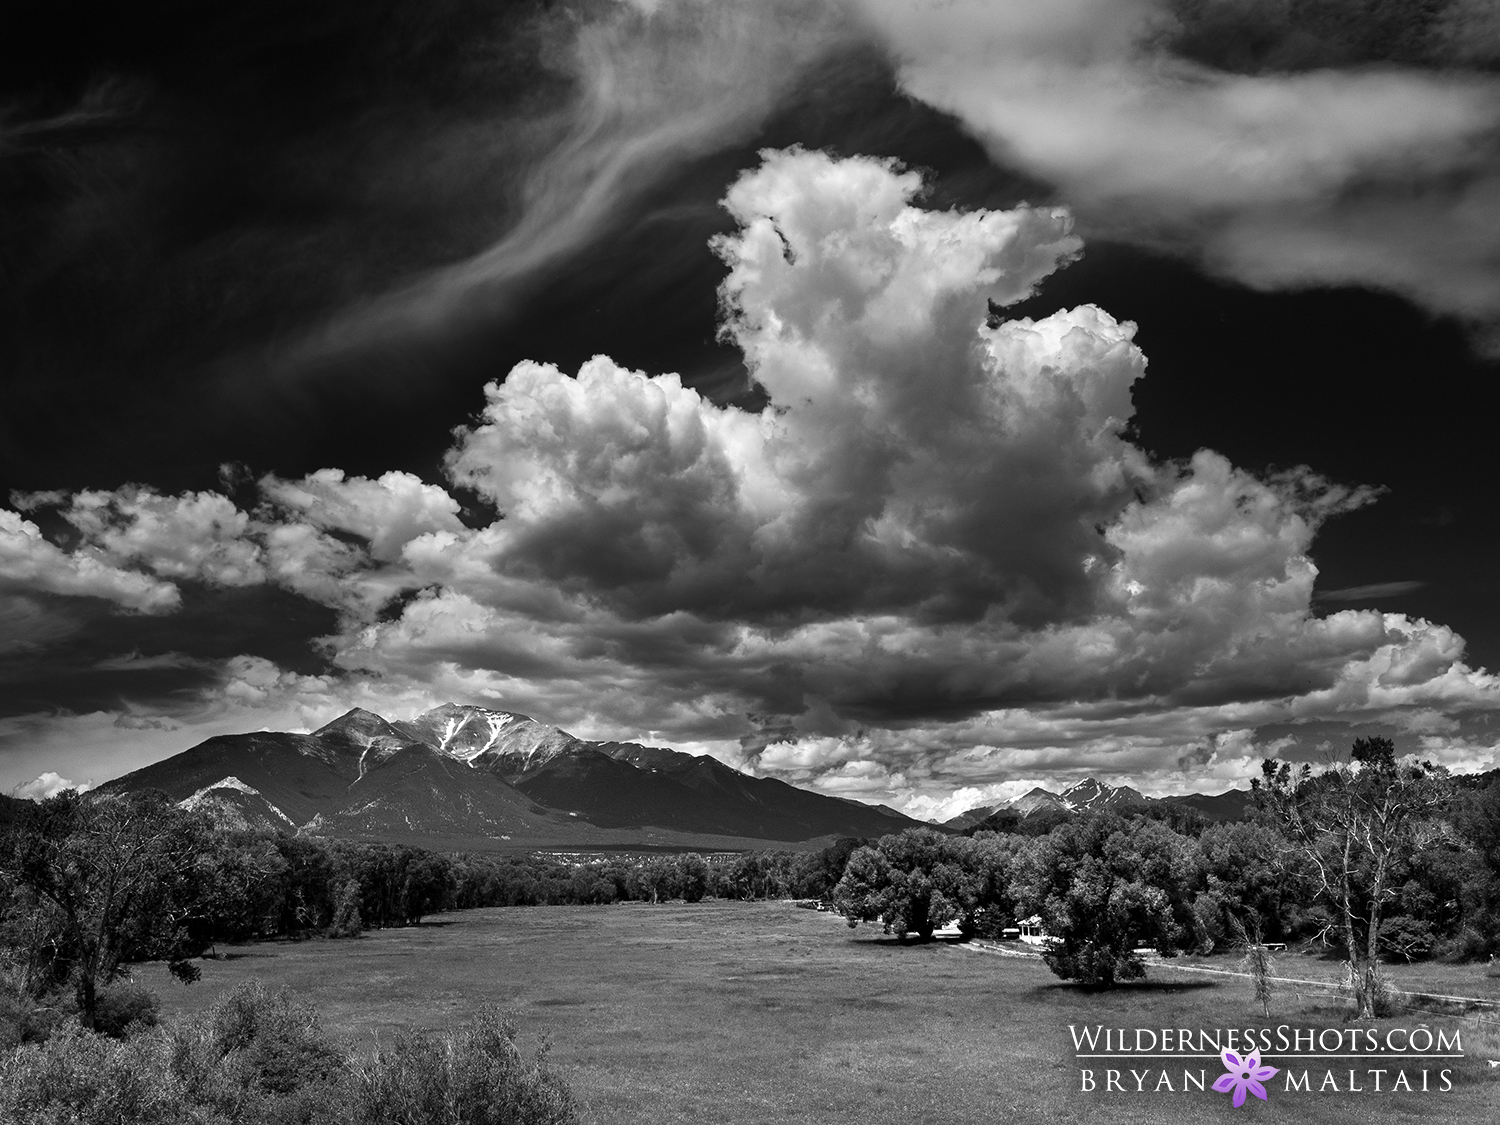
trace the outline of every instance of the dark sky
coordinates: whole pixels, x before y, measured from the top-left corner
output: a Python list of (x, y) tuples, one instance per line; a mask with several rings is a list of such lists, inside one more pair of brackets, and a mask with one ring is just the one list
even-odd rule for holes
[[(1486, 570), (1497, 540), (1489, 461), (1496, 396), (1494, 257), (1460, 236), (1495, 216), (1496, 42), (1467, 3), (1126, 3), (1091, 21), (1089, 3), (952, 5), (947, 27), (912, 4), (561, 4), (474, 0), (220, 4), (18, 3), (0, 14), (0, 379), (0, 491), (36, 533), (0, 561), (10, 643), (0, 651), (0, 744), (7, 788), (48, 771), (97, 781), (222, 729), (307, 721), (357, 700), (407, 710), (457, 694), (603, 735), (655, 737), (836, 791), (930, 808), (1080, 771), (1160, 777), (1159, 787), (1212, 787), (1257, 753), (1312, 751), (1282, 731), (1390, 729), (1414, 748), (1448, 737), (1456, 766), (1484, 764), (1494, 690), (1476, 670), (1500, 666), (1500, 609)], [(1076, 261), (1038, 272), (1035, 296), (994, 308), (1011, 321), (1091, 304), (1135, 325), (1146, 372), (1130, 386), (1126, 445), (1155, 467), (1128, 487), (1075, 509), (1066, 535), (1016, 501), (972, 516), (1017, 521), (1015, 534), (955, 530), (948, 548), (981, 560), (967, 577), (919, 570), (947, 593), (921, 603), (897, 594), (899, 573), (835, 552), (862, 598), (795, 581), (748, 600), (768, 561), (678, 588), (642, 560), (606, 573), (536, 543), (658, 545), (662, 519), (682, 559), (708, 559), (733, 539), (693, 500), (648, 524), (554, 522), (483, 556), (494, 573), (537, 579), (538, 560), (557, 559), (556, 590), (616, 616), (560, 633), (568, 614), (522, 598), (532, 652), (441, 644), (367, 660), (355, 639), (453, 595), (513, 616), (519, 605), (396, 561), (371, 528), (483, 536), (522, 495), (465, 470), (487, 386), (529, 359), (572, 373), (596, 354), (649, 375), (673, 371), (708, 401), (749, 415), (801, 400), (746, 369), (747, 334), (721, 333), (726, 258), (709, 244), (744, 225), (720, 203), (739, 177), (792, 146), (833, 158), (892, 157), (926, 182), (911, 206), (930, 212), (1069, 206), (1084, 244)], [(1209, 691), (1219, 708), (1281, 698), (1282, 712), (1187, 717), (1189, 689), (1219, 657), (1193, 656), (1175, 684), (1117, 670), (1097, 677), (971, 674), (916, 639), (867, 692), (816, 671), (818, 641), (785, 631), (870, 622), (885, 608), (912, 628), (1010, 620), (1035, 652), (1043, 633), (1105, 620), (1079, 575), (1088, 534), (1126, 555), (1127, 503), (1163, 504), (1201, 449), (1279, 490), (1286, 543), (1294, 511), (1315, 511), (1317, 582), (1293, 632), (1341, 611), (1385, 611), (1453, 631), (1439, 658), (1320, 641), (1273, 673)], [(1410, 659), (1430, 686), (1406, 696), (1308, 702), (1355, 666)], [(448, 492), (410, 508), (321, 485), (288, 500), (298, 481), (328, 468), (348, 482), (399, 471)], [(1080, 76), (1063, 98), (984, 77), (1009, 59), (990, 31), (1048, 73)], [(884, 457), (922, 464), (926, 404), (891, 401)], [(212, 530), (141, 514), (190, 492), (224, 498)], [(1133, 716), (1013, 737), (1018, 715), (1055, 716), (1076, 704)], [(616, 415), (605, 405), (560, 464), (597, 507), (583, 450)], [(323, 577), (275, 561), (290, 528), (317, 534)], [(728, 658), (724, 629), (755, 629), (780, 648), (761, 663)], [(660, 682), (660, 706), (598, 703), (598, 686)], [(1299, 105), (1247, 124), (1233, 99), (1244, 86)], [(1192, 149), (1201, 134), (1256, 158), (1232, 176)], [(1280, 609), (1217, 649), (1221, 654), (1294, 628)], [(614, 485), (642, 490), (621, 511), (640, 514), (668, 492), (615, 466)], [(1104, 112), (1086, 98), (1103, 65), (1126, 92)], [(1009, 482), (1045, 470), (1030, 456), (984, 469)], [(1338, 143), (1319, 140), (1317, 114), (1346, 116)], [(989, 668), (999, 634), (980, 632), (971, 659)], [(826, 460), (848, 468), (876, 447), (854, 442)], [(1337, 486), (1373, 488), (1352, 502), (1309, 499)], [(853, 487), (819, 500), (846, 514), (861, 506)], [(1386, 99), (1379, 122), (1349, 108)], [(357, 578), (379, 593), (329, 592)], [(1428, 123), (1405, 133), (1395, 106)]]

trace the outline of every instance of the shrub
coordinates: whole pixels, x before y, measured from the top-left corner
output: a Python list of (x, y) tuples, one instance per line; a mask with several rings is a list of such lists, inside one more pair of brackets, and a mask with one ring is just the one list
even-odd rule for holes
[(212, 1046), (243, 1086), (275, 1094), (288, 1094), (303, 1087), (328, 1081), (342, 1065), (342, 1056), (320, 1028), (316, 1010), (295, 1000), (288, 988), (271, 992), (260, 981), (251, 981), (237, 987), (214, 1004), (208, 1015), (208, 1030)]
[(283, 990), (273, 992), (254, 981), (230, 992), (201, 1017), (174, 1026), (147, 1028), (122, 1040), (94, 1034), (67, 1020), (48, 1040), (0, 1050), (0, 1122), (33, 1125), (528, 1125), (570, 1125), (577, 1120), (576, 1104), (566, 1085), (546, 1067), (545, 1047), (530, 1061), (517, 1047), (515, 1025), (494, 1009), (482, 1009), (467, 1026), (449, 1033), (403, 1033), (391, 1048), (360, 1064), (349, 1061), (320, 1030), (315, 1012)]
[(95, 1025), (97, 1031), (117, 1039), (125, 1037), (130, 1030), (154, 1027), (158, 1022), (160, 1001), (154, 993), (142, 987), (127, 983), (120, 983), (101, 990), (96, 997)]
[(533, 1062), (526, 1059), (517, 1045), (515, 1024), (495, 1007), (484, 1007), (463, 1028), (445, 1033), (402, 1032), (389, 1050), (381, 1050), (369, 1064), (356, 1072), (352, 1119), (360, 1125), (565, 1125), (577, 1120), (577, 1104), (568, 1088), (545, 1064), (545, 1043)]
[(148, 1057), (144, 1037), (122, 1042), (88, 1032), (72, 1022), (59, 1028), (45, 1043), (28, 1044), (0, 1056), (0, 1120), (65, 1125), (174, 1125), (192, 1120), (181, 1112), (177, 1088)]
[(1398, 915), (1382, 921), (1379, 930), (1379, 942), (1384, 951), (1409, 961), (1423, 959), (1431, 955), (1438, 939), (1430, 922), (1407, 915)]
[(27, 996), (0, 992), (0, 1050), (9, 1050), (25, 1043), (36, 1043), (45, 1041), (59, 1025), (69, 1019), (68, 1013), (60, 1008), (47, 1006)]

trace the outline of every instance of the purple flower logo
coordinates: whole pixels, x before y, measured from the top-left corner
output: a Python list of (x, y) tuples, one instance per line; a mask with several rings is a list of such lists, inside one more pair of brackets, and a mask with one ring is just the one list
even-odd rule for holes
[(1278, 1073), (1278, 1068), (1261, 1065), (1259, 1050), (1252, 1050), (1243, 1060), (1230, 1050), (1225, 1050), (1221, 1057), (1228, 1073), (1217, 1079), (1212, 1087), (1214, 1091), (1223, 1093), (1233, 1090), (1233, 1105), (1238, 1108), (1244, 1104), (1247, 1091), (1263, 1101), (1267, 1101), (1267, 1092), (1262, 1083)]

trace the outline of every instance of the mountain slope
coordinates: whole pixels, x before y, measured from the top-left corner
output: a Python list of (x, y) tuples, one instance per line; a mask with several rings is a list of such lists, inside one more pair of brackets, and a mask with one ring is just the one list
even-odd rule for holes
[(216, 736), (184, 752), (104, 784), (103, 791), (161, 790), (174, 801), (183, 802), (231, 777), (250, 788), (293, 823), (300, 825), (342, 801), (349, 787), (360, 775), (360, 753), (356, 747), (313, 735), (257, 731), (251, 734)]
[(1244, 818), (1254, 807), (1253, 796), (1249, 790), (1232, 789), (1218, 794), (1193, 794), (1161, 798), (1162, 803), (1183, 806), (1193, 809), (1210, 821), (1238, 820)]
[(540, 767), (557, 756), (573, 752), (588, 745), (565, 732), (522, 714), (454, 704), (444, 704), (410, 720), (392, 724), (402, 735), (442, 753), (477, 767), (488, 769), (510, 782), (529, 770)]
[(361, 837), (440, 837), (448, 847), (504, 839), (554, 846), (675, 842), (689, 835), (706, 847), (730, 846), (728, 839), (782, 844), (837, 836), (878, 836), (922, 823), (889, 809), (810, 792), (774, 779), (749, 777), (714, 759), (630, 743), (591, 743), (522, 714), (446, 703), (410, 720), (391, 722), (368, 710), (355, 709), (308, 735), (266, 732), (218, 737), (105, 785), (111, 791), (161, 790), (177, 802), (205, 810), (225, 827), (255, 827)]
[(943, 826), (958, 830), (968, 828), (981, 822), (1002, 807), (999, 803), (971, 808), (942, 822)]
[(1089, 777), (1059, 794), (1037, 787), (1020, 797), (998, 805), (973, 809), (947, 821), (946, 826), (962, 830), (977, 828), (1005, 831), (1013, 829), (1018, 821), (1039, 813), (1067, 816), (1077, 812), (1107, 810), (1127, 816), (1161, 806), (1176, 806), (1192, 809), (1210, 821), (1236, 820), (1245, 816), (1253, 806), (1250, 791), (1233, 789), (1216, 795), (1194, 794), (1156, 798), (1147, 798), (1131, 786), (1111, 786)]
[(912, 827), (931, 827), (891, 809), (810, 792), (776, 779), (750, 777), (707, 755), (694, 756), (662, 748), (629, 743), (609, 742), (596, 744), (601, 751), (617, 759), (673, 779), (695, 793), (701, 809), (713, 816), (718, 824), (735, 826), (733, 832), (793, 841), (820, 835), (878, 836)]
[(349, 787), (340, 808), (316, 815), (307, 828), (321, 834), (375, 837), (417, 833), (495, 838), (534, 837), (568, 829), (565, 817), (544, 808), (501, 779), (416, 743), (407, 745), (373, 764)]

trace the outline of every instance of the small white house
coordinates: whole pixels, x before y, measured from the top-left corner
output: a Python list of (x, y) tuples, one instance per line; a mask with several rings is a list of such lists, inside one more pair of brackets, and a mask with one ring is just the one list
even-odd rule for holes
[(1025, 943), (1038, 946), (1046, 944), (1053, 939), (1045, 932), (1040, 915), (1034, 915), (1019, 922), (1019, 940)]

